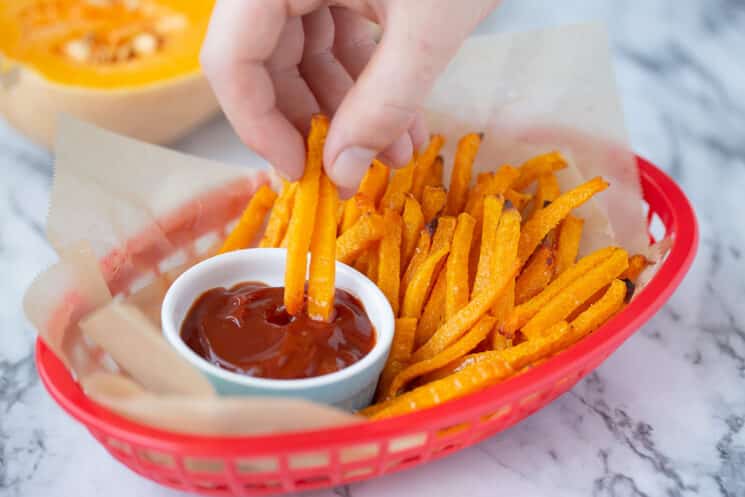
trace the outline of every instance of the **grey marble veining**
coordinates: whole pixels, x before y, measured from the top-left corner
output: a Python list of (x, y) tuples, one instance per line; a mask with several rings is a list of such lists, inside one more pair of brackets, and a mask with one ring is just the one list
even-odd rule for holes
[[(567, 394), (517, 426), (470, 449), (425, 466), (372, 481), (320, 492), (314, 495), (350, 497), (411, 495), (528, 496), (745, 496), (745, 305), (745, 223), (740, 215), (745, 187), (745, 36), (745, 2), (738, 0), (563, 1), (511, 0), (486, 22), (481, 30), (512, 30), (587, 20), (607, 21), (612, 37), (616, 69), (631, 141), (636, 150), (671, 173), (681, 184), (696, 207), (701, 229), (701, 248), (689, 276), (664, 309), (596, 371)], [(39, 384), (32, 362), (33, 335), (20, 310), (22, 294), (33, 276), (55, 259), (43, 235), (51, 173), (51, 159), (0, 122), (0, 443), (0, 496), (77, 496), (181, 495), (139, 478), (110, 458), (90, 436), (57, 408)], [(251, 160), (223, 120), (216, 120), (177, 146), (184, 151), (238, 163)]]

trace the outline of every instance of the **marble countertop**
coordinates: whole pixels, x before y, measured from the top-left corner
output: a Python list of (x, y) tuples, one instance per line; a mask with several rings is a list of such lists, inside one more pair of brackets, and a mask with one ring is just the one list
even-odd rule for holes
[[(611, 29), (617, 74), (631, 140), (636, 151), (663, 167), (683, 186), (698, 212), (702, 244), (691, 272), (665, 308), (592, 374), (555, 402), (517, 426), (464, 451), (422, 467), (374, 480), (314, 494), (321, 496), (469, 495), (558, 496), (745, 496), (745, 307), (740, 299), (745, 298), (745, 223), (737, 218), (745, 189), (745, 65), (741, 62), (745, 40), (745, 3), (735, 0), (563, 1), (511, 0), (484, 23), (482, 30), (509, 30), (586, 20), (605, 20)], [(33, 276), (56, 259), (43, 234), (52, 171), (50, 156), (28, 143), (0, 121), (0, 422), (0, 496), (171, 496), (179, 494), (138, 477), (107, 455), (91, 436), (53, 403), (38, 380), (32, 361), (33, 331), (21, 313), (21, 297)], [(223, 120), (215, 120), (178, 145), (181, 150), (238, 163), (252, 160)]]

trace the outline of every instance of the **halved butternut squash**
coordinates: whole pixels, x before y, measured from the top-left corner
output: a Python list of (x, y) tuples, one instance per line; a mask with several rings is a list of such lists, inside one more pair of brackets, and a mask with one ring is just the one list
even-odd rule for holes
[(213, 4), (211, 0), (15, 0), (0, 3), (0, 111), (9, 122), (38, 143), (51, 147), (57, 113), (67, 113), (117, 132), (154, 143), (165, 143), (179, 138), (218, 111), (218, 105), (199, 67), (198, 55)]

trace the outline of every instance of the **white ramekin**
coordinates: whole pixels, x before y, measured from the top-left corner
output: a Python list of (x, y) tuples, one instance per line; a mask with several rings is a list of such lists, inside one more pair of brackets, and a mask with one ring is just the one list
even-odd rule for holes
[(336, 262), (336, 286), (349, 292), (361, 301), (375, 329), (376, 343), (372, 350), (359, 361), (337, 372), (312, 378), (292, 380), (280, 380), (250, 377), (223, 369), (206, 361), (190, 349), (181, 338), (180, 331), (183, 320), (194, 301), (206, 290), (217, 287), (229, 287), (241, 282), (256, 281), (272, 286), (283, 286), (286, 258), (286, 249), (247, 249), (222, 254), (208, 259), (193, 266), (178, 277), (167, 291), (162, 307), (162, 325), (166, 339), (182, 356), (201, 371), (211, 382), (220, 395), (244, 395), (301, 397), (347, 409), (358, 409), (369, 404), (390, 349), (394, 331), (394, 318), (392, 310), (386, 298), (376, 285), (363, 275), (345, 264)]

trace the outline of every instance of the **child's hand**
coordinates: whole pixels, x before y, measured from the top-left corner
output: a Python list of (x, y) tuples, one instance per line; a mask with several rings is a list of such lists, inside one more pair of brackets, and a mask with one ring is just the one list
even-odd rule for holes
[[(497, 4), (499, 0), (470, 0), (466, 3), (447, 0), (344, 0), (333, 2), (318, 0), (217, 0), (201, 55), (203, 68), (228, 118), (243, 141), (269, 161), (288, 178), (297, 179), (302, 173), (305, 149), (302, 134), (306, 131), (312, 114), (323, 111), (333, 117), (323, 154), (327, 172), (345, 197), (350, 195), (357, 187), (372, 159), (379, 154), (392, 167), (402, 167), (411, 155), (428, 137), (418, 109), (439, 74), (477, 23)], [(383, 35), (380, 44), (374, 44), (372, 27), (365, 18), (382, 25)], [(342, 6), (328, 7), (329, 2)]]

